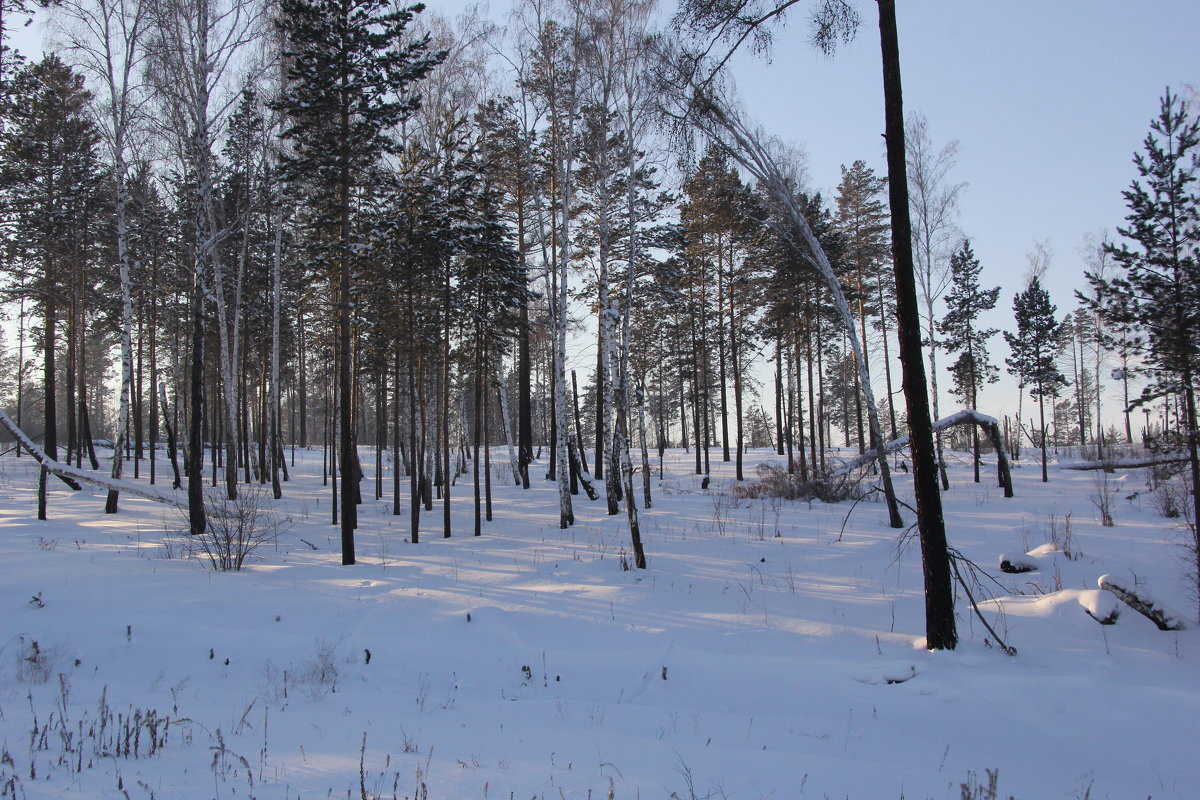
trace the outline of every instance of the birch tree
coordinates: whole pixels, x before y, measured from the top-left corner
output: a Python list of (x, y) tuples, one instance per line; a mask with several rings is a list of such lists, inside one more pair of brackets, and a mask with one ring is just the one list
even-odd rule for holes
[[(149, 16), (148, 0), (64, 0), (61, 9), (68, 24), (64, 29), (67, 50), (100, 87), (99, 105), (101, 110), (103, 138), (111, 161), (113, 174), (116, 252), (121, 296), (120, 371), (121, 376), (118, 417), (111, 472), (113, 480), (121, 479), (125, 438), (129, 425), (131, 393), (133, 389), (132, 329), (133, 325), (127, 179), (131, 141), (139, 132), (141, 113), (147, 97), (140, 70), (145, 55), (144, 42)], [(119, 492), (110, 488), (107, 497), (105, 513), (117, 513)]]
[(548, 201), (549, 225), (541, 218), (538, 225), (545, 274), (545, 288), (550, 310), (552, 346), (552, 376), (554, 391), (554, 479), (558, 484), (561, 528), (566, 528), (575, 522), (569, 485), (568, 420), (565, 370), (569, 291), (568, 283), (573, 243), (572, 218), (575, 201), (574, 173), (580, 109), (580, 32), (576, 26), (563, 24), (551, 18), (549, 5), (534, 0), (524, 8), (527, 40), (524, 46), (529, 58), (529, 70), (522, 81), (535, 99), (546, 122), (546, 155), (552, 190)]
[[(965, 184), (950, 182), (949, 175), (956, 162), (958, 142), (952, 140), (937, 150), (931, 139), (926, 118), (917, 112), (907, 118), (904, 134), (909, 203), (912, 220), (912, 239), (917, 283), (924, 308), (922, 312), (929, 363), (930, 396), (933, 419), (940, 417), (939, 400), (936, 323), (934, 305), (942, 296), (950, 282), (949, 257), (960, 236), (954, 221), (958, 208), (958, 198)], [(939, 473), (944, 491), (949, 488), (941, 433), (935, 437)]]
[(191, 337), (189, 446), (187, 463), (190, 530), (194, 536), (205, 532), (202, 484), (203, 450), (202, 432), (205, 412), (204, 379), (206, 322), (206, 301), (214, 298), (218, 313), (221, 370), (226, 400), (226, 452), (225, 475), (227, 496), (233, 500), (237, 496), (236, 397), (224, 299), (224, 268), (219, 245), (227, 235), (218, 212), (214, 144), (221, 124), (239, 98), (231, 84), (248, 48), (260, 35), (263, 7), (254, 0), (151, 0), (148, 61), (150, 79), (160, 99), (163, 118), (183, 164), (194, 178), (194, 217), (192, 221), (193, 283), (191, 294)]

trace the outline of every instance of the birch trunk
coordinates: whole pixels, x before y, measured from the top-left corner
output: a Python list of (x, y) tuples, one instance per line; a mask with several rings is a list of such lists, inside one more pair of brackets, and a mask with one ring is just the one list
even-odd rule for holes
[(514, 486), (522, 486), (522, 472), (516, 447), (514, 445), (513, 434), (509, 414), (509, 407), (507, 385), (502, 362), (497, 368), (497, 392), (499, 396), (501, 415), (501, 423), (508, 450), (509, 459), (514, 479)]
[(277, 198), (276, 223), (274, 241), (274, 252), (272, 268), (272, 334), (271, 347), (269, 415), (270, 419), (271, 480), (273, 497), (277, 500), (281, 498), (280, 469), (282, 458), (282, 448), (280, 440), (280, 422), (281, 412), (280, 389), (280, 365), (282, 289), (281, 264), (282, 258), (282, 234), (284, 219), (283, 207), (281, 198)]

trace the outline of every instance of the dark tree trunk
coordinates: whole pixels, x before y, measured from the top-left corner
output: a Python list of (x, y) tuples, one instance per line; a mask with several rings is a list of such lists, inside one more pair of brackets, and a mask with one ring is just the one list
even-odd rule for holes
[(532, 396), (528, 301), (523, 301), (520, 308), (521, 320), (518, 347), (518, 462), (523, 488), (530, 489), (529, 465), (533, 457), (532, 438)]
[[(595, 385), (595, 453), (594, 458), (595, 470), (593, 474), (597, 480), (605, 479), (604, 457), (607, 444), (604, 440), (605, 405), (604, 388), (607, 381), (603, 329), (604, 325), (603, 320), (606, 311), (602, 306), (599, 313), (602, 319), (597, 336), (596, 376)], [(582, 438), (580, 444), (580, 460), (584, 461)], [(576, 411), (576, 429), (579, 430), (578, 413)], [(611, 508), (609, 514), (617, 513)], [(574, 382), (574, 370), (571, 378)], [(616, 501), (610, 501), (610, 507)], [(610, 489), (609, 496), (613, 494)]]
[(167, 436), (168, 454), (172, 465), (174, 478), (172, 486), (176, 489), (180, 488), (182, 484), (177, 455), (177, 439), (174, 426), (172, 422), (172, 416), (168, 407), (165, 382), (158, 384), (159, 400), (162, 411), (162, 417)]
[(395, 344), (394, 363), (392, 416), (393, 418), (392, 445), (393, 473), (392, 478), (393, 502), (392, 515), (398, 517), (401, 513), (401, 486), (402, 464), (401, 456), (402, 438), (402, 428), (401, 424), (402, 408), (400, 389), (401, 375), (401, 345), (398, 338)]
[[(354, 533), (357, 526), (357, 515), (355, 483), (357, 479), (354, 468), (357, 462), (354, 444), (354, 434), (351, 313), (352, 309), (351, 286), (350, 220), (351, 188), (348, 143), (344, 139), (342, 145), (339, 207), (340, 213), (339, 264), (337, 308), (339, 433), (340, 438), (341, 486), (341, 541), (343, 565), (352, 565), (356, 563)], [(343, 107), (339, 130), (349, 131), (348, 110)]]
[(478, 344), (476, 349), (475, 370), (473, 438), (473, 457), (472, 461), (473, 475), (474, 507), (474, 536), (482, 536), (482, 503), (480, 479), (480, 449), (482, 434), (482, 420), (484, 395), (482, 375), (483, 358)]
[(451, 353), (450, 338), (452, 299), (450, 266), (447, 262), (444, 266), (445, 271), (443, 291), (443, 312), (442, 371), (442, 441), (444, 446), (442, 471), (443, 527), (443, 538), (451, 538), (451, 457), (452, 445), (450, 441), (450, 378), (451, 374), (450, 361)]
[[(805, 428), (803, 388), (801, 384), (799, 356), (799, 342), (797, 341), (794, 348), (795, 363), (793, 370), (796, 381), (796, 388), (794, 406), (797, 413), (797, 419), (796, 430), (799, 440), (798, 454), (801, 480), (805, 482), (809, 480), (809, 463), (806, 457)], [(789, 449), (791, 446), (791, 437), (789, 433)], [(789, 386), (789, 397), (791, 397), (791, 390)], [(791, 419), (789, 414), (789, 425)]]
[(307, 402), (308, 388), (306, 364), (307, 360), (306, 337), (305, 322), (302, 310), (298, 315), (297, 323), (298, 369), (298, 387), (299, 445), (303, 448), (308, 447), (308, 415)]
[[(579, 450), (580, 469), (584, 472), (588, 471), (586, 459), (586, 451), (582, 444), (582, 429), (580, 423), (580, 417), (577, 379), (575, 370), (571, 370), (572, 388), (572, 394), (575, 426), (580, 445)], [(596, 469), (596, 473), (595, 477), (599, 478), (603, 458), (599, 456), (595, 462)], [(597, 422), (600, 423), (601, 419), (598, 417)], [(596, 452), (600, 452), (599, 446)], [(599, 433), (597, 437), (599, 441)]]
[[(53, 298), (47, 297), (45, 301), (45, 315), (43, 329), (44, 365), (44, 450), (48, 458), (56, 461), (58, 457), (57, 434), (56, 382), (55, 378), (56, 310)], [(47, 470), (43, 467), (39, 472), (38, 503), (38, 520), (47, 520)]]
[(783, 415), (784, 406), (782, 369), (783, 357), (780, 337), (777, 333), (775, 344), (776, 361), (775, 380), (775, 403), (777, 455), (785, 455), (785, 449)]
[(884, 91), (889, 197), (893, 243), (893, 262), (896, 284), (898, 332), (903, 385), (912, 445), (914, 484), (925, 582), (927, 645), (929, 649), (954, 649), (957, 643), (950, 561), (942, 510), (922, 349), (922, 339), (913, 264), (904, 142), (904, 123), (899, 50), (894, 0), (878, 0)]
[(204, 372), (204, 348), (205, 330), (203, 304), (203, 283), (199, 273), (199, 263), (191, 304), (192, 327), (190, 389), (189, 432), (186, 471), (188, 482), (188, 502), (190, 531), (191, 535), (201, 535), (207, 530), (203, 495), (203, 433), (205, 421)]
[[(159, 426), (159, 405), (157, 396), (159, 389), (157, 355), (158, 302), (151, 302), (149, 339), (150, 381), (150, 408), (148, 428), (150, 484), (154, 486), (156, 479), (156, 450), (158, 442)], [(152, 286), (158, 287), (158, 264), (156, 255), (153, 263)], [(174, 485), (178, 488), (178, 479)]]
[(1044, 410), (1044, 396), (1041, 391), (1041, 386), (1039, 383), (1039, 412), (1040, 426), (1041, 464), (1042, 482), (1048, 482), (1047, 449), (1047, 433)]

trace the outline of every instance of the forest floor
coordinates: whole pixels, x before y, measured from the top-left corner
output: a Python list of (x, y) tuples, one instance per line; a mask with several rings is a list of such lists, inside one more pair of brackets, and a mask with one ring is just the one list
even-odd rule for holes
[[(1084, 612), (1112, 605), (1096, 580), (1108, 572), (1150, 592), (1195, 623), (1178, 522), (1158, 515), (1164, 492), (1147, 492), (1145, 471), (1083, 472), (1053, 469), (1046, 485), (1032, 460), (1014, 469), (1016, 498), (1005, 500), (990, 471), (975, 485), (965, 455), (955, 453), (944, 510), (951, 544), (988, 574), (972, 590), (988, 623), (1018, 654), (1007, 656), (959, 591), (957, 651), (925, 651), (921, 565), (916, 537), (888, 527), (884, 505), (734, 498), (731, 464), (717, 463), (707, 492), (683, 451), (668, 452), (663, 478), (655, 470), (653, 508), (640, 513), (650, 568), (632, 571), (626, 515), (608, 516), (604, 502), (575, 498), (576, 525), (560, 531), (555, 485), (514, 488), (503, 447), (493, 455), (494, 519), (474, 538), (470, 475), (454, 486), (454, 537), (442, 539), (440, 506), (425, 516), (419, 545), (408, 542), (409, 515), (392, 516), (390, 495), (375, 501), (373, 473), (364, 480), (356, 565), (343, 568), (319, 451), (300, 452), (281, 501), (254, 492), (275, 532), (237, 572), (215, 572), (185, 534), (185, 520), (167, 506), (124, 495), (119, 515), (106, 515), (100, 489), (72, 492), (52, 478), (48, 522), (35, 519), (37, 473), (30, 457), (0, 459), (0, 798), (412, 798), (577, 799), (1006, 798), (1195, 798), (1200, 790), (1200, 633), (1162, 631), (1127, 607), (1114, 626), (1101, 626)], [(1028, 556), (1038, 570), (1009, 576), (996, 568), (1002, 554)], [(1103, 527), (1095, 500), (1111, 496), (1114, 527)], [(746, 470), (778, 456), (755, 450)], [(910, 476), (896, 478), (911, 505)]]

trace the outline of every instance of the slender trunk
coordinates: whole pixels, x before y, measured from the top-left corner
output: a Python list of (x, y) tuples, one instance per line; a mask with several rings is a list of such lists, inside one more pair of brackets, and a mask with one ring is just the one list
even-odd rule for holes
[[(474, 386), (473, 454), (472, 464), (473, 474), (474, 508), (474, 536), (482, 536), (482, 520), (480, 474), (480, 450), (482, 434), (482, 425), (483, 403), (485, 395), (483, 388), (483, 363), (482, 348), (478, 343), (476, 347)], [(482, 337), (478, 332), (477, 336)]]
[[(1195, 560), (1192, 566), (1197, 569), (1197, 581), (1200, 582), (1200, 438), (1193, 376), (1190, 369), (1185, 368), (1182, 381), (1184, 391), (1188, 450), (1190, 470), (1192, 503), (1192, 546)], [(1190, 363), (1191, 354), (1187, 354)]]
[(897, 417), (895, 407), (889, 345), (889, 340), (885, 300), (883, 292), (882, 281), (877, 281), (880, 309), (880, 319), (882, 335), (883, 357), (890, 427), (890, 440), (898, 439)]
[(519, 455), (519, 443), (515, 448), (509, 411), (507, 384), (504, 374), (504, 367), (502, 362), (498, 365), (496, 380), (502, 430), (508, 450), (510, 464), (514, 479), (514, 486), (522, 486), (523, 479), (528, 473), (522, 471)]
[(271, 481), (273, 497), (277, 500), (281, 498), (280, 469), (283, 465), (280, 426), (282, 412), (280, 386), (281, 315), (282, 307), (282, 240), (284, 216), (281, 198), (276, 198), (277, 205), (273, 247), (272, 276), (272, 326), (270, 380), (270, 401)]
[(954, 649), (957, 643), (949, 556), (937, 477), (921, 343), (920, 322), (913, 266), (904, 143), (904, 122), (898, 41), (894, 0), (878, 0), (883, 68), (888, 176), (901, 360), (909, 426), (911, 431), (916, 502), (925, 581), (927, 646), (931, 649)]
[[(572, 389), (573, 411), (576, 434), (580, 443), (579, 452), (580, 468), (583, 472), (587, 472), (588, 468), (586, 460), (586, 451), (582, 444), (583, 440), (579, 408), (578, 387), (577, 383), (576, 370), (571, 370)], [(596, 462), (598, 469), (600, 462)]]
[(381, 361), (378, 371), (375, 392), (375, 500), (381, 500), (383, 496), (383, 475), (384, 469), (383, 458), (387, 443), (386, 432), (386, 373), (386, 361)]
[[(812, 341), (812, 319), (809, 315), (810, 307), (810, 300), (806, 293), (805, 305), (807, 318), (809, 322), (804, 331), (806, 353), (805, 360), (807, 375), (807, 388), (809, 415), (810, 460), (814, 472), (818, 473), (823, 471), (823, 442), (819, 442), (819, 409), (816, 403), (814, 375), (814, 363)], [(819, 467), (817, 450), (819, 443), (822, 449), (821, 461)]]
[(144, 325), (145, 311), (143, 302), (138, 322), (138, 336), (132, 410), (134, 446), (133, 466), (135, 479), (140, 478), (140, 463), (144, 456), (144, 434), (143, 423), (144, 405), (143, 401), (144, 383), (144, 350), (145, 338)]
[[(977, 402), (980, 377), (977, 372), (973, 349), (974, 332), (968, 327), (966, 339), (966, 349), (968, 362), (971, 366), (969, 377), (970, 405), (972, 410), (978, 411)], [(980, 483), (980, 469), (981, 459), (977, 427), (972, 426), (972, 440), (974, 483)]]
[[(863, 285), (861, 277), (861, 268), (856, 272), (858, 300), (857, 304), (863, 359), (862, 368), (856, 372), (856, 385), (860, 385), (864, 382), (870, 380), (869, 361), (867, 356), (868, 348), (866, 325), (865, 301), (863, 297)], [(866, 453), (864, 431), (862, 402), (863, 394), (861, 390), (855, 392), (857, 434), (860, 454)]]
[(637, 389), (637, 398), (639, 413), (639, 435), (641, 454), (643, 494), (643, 501), (646, 509), (652, 508), (651, 480), (651, 469), (649, 459), (646, 418), (646, 392), (644, 383)]
[[(485, 520), (490, 522), (493, 518), (492, 497), (492, 478), (490, 464), (490, 422), (489, 403), (486, 378), (484, 378), (482, 392), (482, 435), (485, 507)], [(490, 356), (489, 348), (485, 348), (484, 364), (481, 364), (481, 375), (487, 375), (487, 362)], [(478, 450), (476, 456), (477, 461), (479, 457)]]
[[(805, 448), (803, 388), (801, 382), (799, 364), (800, 354), (799, 350), (800, 346), (798, 339), (794, 345), (794, 358), (796, 362), (793, 370), (796, 383), (795, 401), (793, 405), (797, 413), (797, 420), (796, 429), (799, 439), (798, 452), (799, 456), (801, 480), (805, 482), (809, 481), (809, 461), (806, 457)], [(811, 416), (812, 409), (810, 405), (810, 437), (812, 432), (811, 427), (812, 423)], [(792, 398), (792, 391), (789, 381), (788, 396)], [(811, 402), (812, 387), (810, 382), (808, 388)], [(791, 447), (789, 433), (789, 448)]]
[[(566, 528), (574, 523), (574, 517), (569, 484), (569, 465), (567, 449), (567, 435), (568, 429), (565, 379), (567, 319), (569, 294), (568, 277), (571, 260), (570, 220), (573, 200), (571, 182), (573, 171), (573, 131), (569, 131), (565, 159), (559, 179), (562, 193), (561, 226), (561, 240), (558, 250), (557, 278), (558, 282), (555, 293), (551, 297), (555, 304), (554, 329), (554, 408), (556, 469), (555, 473), (560, 503), (560, 528)], [(568, 126), (572, 125), (575, 120), (568, 120)]]
[[(56, 309), (53, 297), (47, 297), (44, 302), (45, 309), (43, 326), (44, 396), (44, 451), (49, 459), (57, 461), (58, 457), (57, 434), (57, 395), (55, 358), (56, 336)], [(39, 470), (38, 503), (38, 520), (47, 520), (47, 471), (44, 467)], [(46, 268), (47, 282), (49, 282), (50, 270)]]
[[(419, 528), (421, 505), (421, 491), (424, 468), (424, 445), (420, 439), (423, 429), (418, 418), (417, 361), (414, 347), (411, 342), (408, 351), (408, 383), (410, 451), (410, 541), (415, 544), (419, 542)], [(411, 290), (409, 294), (410, 306), (410, 322), (412, 319)]]
[[(17, 376), (16, 417), (17, 427), (23, 429), (24, 389), (24, 379), (26, 370), (25, 357), (25, 299), (24, 288), (25, 280), (23, 275), (19, 278), (21, 291), (19, 300), (18, 321), (18, 353)], [(18, 440), (15, 445), (15, 454), (19, 458), (23, 449)]]
[(733, 265), (734, 261), (733, 245), (731, 240), (729, 257), (730, 277), (728, 290), (729, 300), (729, 338), (730, 362), (732, 373), (735, 412), (736, 438), (736, 454), (735, 477), (738, 482), (744, 481), (743, 466), (743, 459), (745, 446), (744, 437), (741, 367), (738, 350), (739, 345), (735, 301)]
[[(148, 436), (149, 440), (149, 454), (150, 484), (154, 485), (156, 481), (156, 458), (159, 430), (159, 405), (157, 397), (159, 382), (157, 354), (158, 302), (152, 300), (150, 307), (149, 351), (150, 369), (150, 407)], [(156, 291), (158, 286), (158, 260), (156, 252), (152, 267), (152, 290)]]
[[(602, 260), (599, 281), (599, 321), (597, 333), (595, 395), (595, 431), (594, 476), (597, 480), (606, 479), (605, 460), (611, 458), (607, 420), (607, 412), (611, 405), (611, 383), (609, 379), (606, 355), (607, 344), (611, 333), (608, 329), (608, 301), (606, 264)], [(610, 515), (617, 512), (612, 508), (615, 498), (610, 504)]]
[[(337, 396), (340, 446), (341, 478), (341, 545), (343, 565), (352, 565), (356, 563), (354, 532), (357, 526), (357, 511), (354, 486), (357, 480), (354, 467), (357, 462), (354, 444), (353, 382), (351, 271), (351, 222), (350, 217), (352, 182), (350, 170), (349, 135), (351, 129), (350, 110), (344, 103), (341, 108), (338, 128), (343, 134), (340, 145), (338, 197), (340, 224), (337, 258), (338, 267), (337, 306), (337, 348), (338, 374)], [(341, 75), (343, 95), (347, 76)]]
[(724, 256), (724, 247), (719, 237), (717, 244), (718, 259), (717, 264), (717, 332), (718, 354), (718, 379), (720, 387), (719, 399), (720, 429), (721, 433), (722, 461), (727, 463), (731, 460), (727, 400), (727, 378), (726, 369), (728, 349), (724, 312), (725, 308), (725, 296), (730, 290), (726, 283), (722, 263)]
[(1040, 382), (1038, 385), (1038, 397), (1040, 428), (1041, 465), (1042, 473), (1042, 482), (1048, 482), (1047, 459), (1047, 429), (1045, 420), (1044, 405), (1044, 396)]
[(776, 366), (774, 379), (775, 397), (776, 443), (776, 454), (782, 456), (785, 452), (783, 412), (784, 408), (783, 387), (783, 356), (781, 352), (781, 341), (778, 332), (775, 338), (775, 356)]
[[(122, 477), (122, 450), (129, 421), (130, 407), (129, 403), (133, 379), (132, 348), (131, 344), (132, 326), (132, 304), (127, 214), (126, 167), (124, 157), (123, 131), (118, 128), (115, 145), (116, 154), (113, 178), (116, 185), (116, 231), (121, 297), (122, 321), (120, 346), (121, 350), (121, 374), (117, 429), (114, 439), (114, 450), (111, 477), (116, 480)], [(116, 513), (118, 509), (119, 492), (110, 489), (107, 496), (105, 512), (109, 514)]]
[[(525, 296), (520, 303), (520, 324), (518, 332), (517, 375), (518, 402), (517, 413), (517, 464), (520, 478), (516, 483), (526, 489), (530, 488), (528, 467), (532, 457), (532, 434), (533, 428), (531, 371), (529, 300)], [(525, 254), (526, 232), (525, 200), (522, 183), (518, 182), (516, 196), (517, 218), (517, 239), (520, 261), (524, 278), (523, 289), (528, 287), (528, 268)], [(505, 428), (508, 432), (511, 423), (507, 411), (502, 411), (505, 419)], [(506, 407), (507, 393), (501, 385), (502, 397), (502, 409)]]
[(186, 466), (188, 482), (188, 498), (190, 533), (195, 536), (204, 534), (206, 527), (206, 520), (203, 493), (203, 432), (205, 424), (205, 392), (204, 371), (205, 317), (203, 307), (205, 289), (202, 274), (203, 265), (201, 254), (197, 250), (191, 304), (191, 334), (189, 433)]
[(394, 348), (393, 388), (392, 395), (392, 461), (393, 465), (392, 484), (392, 516), (399, 516), (401, 512), (401, 476), (404, 471), (402, 461), (402, 439), (401, 364), (401, 355), (402, 351), (401, 340), (397, 337)]

